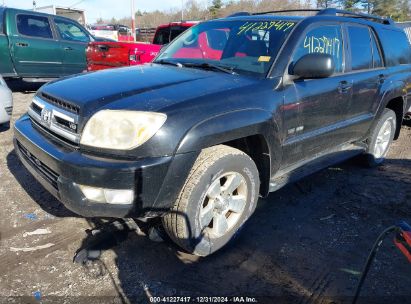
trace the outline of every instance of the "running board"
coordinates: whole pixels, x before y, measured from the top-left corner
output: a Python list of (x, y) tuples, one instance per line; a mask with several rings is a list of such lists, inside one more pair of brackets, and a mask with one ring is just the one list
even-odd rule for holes
[(270, 192), (274, 192), (289, 184), (297, 181), (307, 176), (322, 170), (333, 165), (340, 163), (360, 154), (362, 154), (365, 150), (365, 146), (351, 144), (342, 146), (337, 149), (316, 155), (314, 158), (301, 161), (301, 162), (279, 171), (270, 181)]

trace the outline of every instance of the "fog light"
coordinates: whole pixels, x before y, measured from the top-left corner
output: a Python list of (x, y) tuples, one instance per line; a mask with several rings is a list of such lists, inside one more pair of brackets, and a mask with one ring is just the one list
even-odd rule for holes
[(132, 204), (134, 199), (134, 190), (121, 190), (111, 189), (99, 188), (81, 185), (78, 185), (81, 190), (86, 198), (91, 201), (100, 203), (117, 204), (124, 205), (128, 204)]

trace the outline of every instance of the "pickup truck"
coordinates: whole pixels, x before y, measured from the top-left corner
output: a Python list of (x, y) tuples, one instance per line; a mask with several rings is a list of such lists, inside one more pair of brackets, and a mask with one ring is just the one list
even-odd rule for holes
[(85, 50), (89, 42), (97, 40), (87, 30), (78, 23), (70, 19), (58, 16), (31, 11), (21, 10), (12, 8), (0, 7), (0, 74), (5, 78), (24, 78), (28, 80), (50, 79), (82, 72), (86, 69), (86, 63)]
[[(278, 15), (274, 12), (257, 14), (241, 13), (226, 18), (204, 22), (192, 27), (168, 45), (152, 63), (137, 67), (120, 68), (74, 76), (47, 84), (38, 91), (25, 115), (15, 123), (15, 150), (20, 160), (39, 182), (69, 209), (85, 217), (142, 218), (162, 217), (165, 230), (177, 244), (190, 253), (205, 256), (217, 251), (234, 238), (255, 210), (259, 198), (307, 175), (358, 155), (366, 166), (378, 166), (383, 162), (393, 141), (399, 137), (404, 114), (411, 105), (411, 49), (404, 32), (389, 19), (326, 8), (314, 16), (304, 17)], [(210, 48), (200, 42), (206, 37), (213, 37)]]
[(167, 44), (173, 40), (187, 29), (199, 23), (198, 22), (177, 22), (161, 25), (157, 28), (152, 44), (144, 43), (111, 42), (99, 43), (101, 42), (90, 42), (86, 51), (87, 65), (87, 71), (94, 71), (117, 67), (138, 65), (151, 62), (159, 52), (163, 45)]

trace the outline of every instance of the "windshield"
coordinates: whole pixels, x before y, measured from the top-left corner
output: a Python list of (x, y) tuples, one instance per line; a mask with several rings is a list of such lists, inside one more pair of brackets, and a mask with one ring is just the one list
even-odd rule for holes
[(172, 62), (178, 64), (190, 66), (201, 67), (201, 64), (217, 66), (227, 68), (239, 74), (249, 74), (259, 76), (265, 76), (270, 68), (284, 42), (295, 25), (295, 22), (280, 20), (274, 21), (213, 21), (202, 23), (189, 29), (168, 46), (160, 56), (156, 59), (156, 63)]

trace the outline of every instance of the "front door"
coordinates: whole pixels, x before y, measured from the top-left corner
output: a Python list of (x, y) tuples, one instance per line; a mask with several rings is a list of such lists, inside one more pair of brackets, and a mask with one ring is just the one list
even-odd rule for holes
[(62, 65), (60, 49), (60, 44), (53, 32), (50, 20), (47, 16), (26, 13), (22, 14), (18, 13), (16, 16), (16, 27), (11, 31), (12, 33), (9, 37), (10, 48), (16, 70), (19, 76), (26, 77), (58, 77), (62, 75)]
[(56, 29), (60, 37), (61, 47), (60, 45), (63, 56), (63, 60), (64, 74), (69, 75), (79, 73), (85, 71), (87, 66), (86, 61), (86, 55), (85, 50), (87, 46), (88, 42), (90, 42), (90, 37), (88, 33), (76, 23), (62, 18), (54, 18)]
[[(299, 43), (291, 58), (291, 66), (305, 55), (313, 53), (326, 53), (332, 55), (336, 67), (334, 75), (328, 78), (316, 79), (294, 80), (292, 84), (288, 86), (285, 92), (284, 112), (285, 116), (285, 123), (284, 165), (287, 166), (307, 159), (322, 152), (333, 149), (347, 141), (348, 135), (344, 127), (348, 109), (352, 94), (352, 84), (345, 73), (345, 47), (341, 26), (337, 24), (323, 24), (309, 28)], [(292, 118), (287, 120), (287, 115)], [(290, 99), (286, 96), (294, 96)]]

